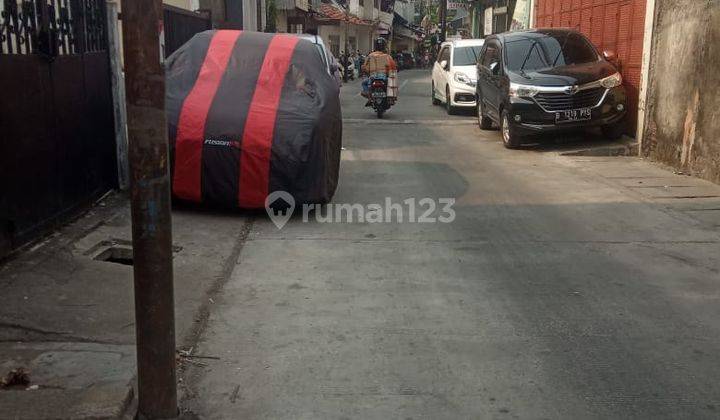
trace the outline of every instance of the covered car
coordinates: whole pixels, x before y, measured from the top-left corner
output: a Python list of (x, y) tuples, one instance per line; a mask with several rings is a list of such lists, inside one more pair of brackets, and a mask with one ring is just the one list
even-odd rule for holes
[(166, 110), (171, 149), (172, 192), (175, 198), (194, 202), (211, 203), (243, 208), (263, 208), (268, 194), (277, 191), (284, 191), (292, 195), (296, 203), (323, 203), (332, 198), (338, 182), (342, 129), (338, 87), (312, 43), (297, 36), (230, 30), (212, 30), (197, 34), (169, 57), (166, 63)]

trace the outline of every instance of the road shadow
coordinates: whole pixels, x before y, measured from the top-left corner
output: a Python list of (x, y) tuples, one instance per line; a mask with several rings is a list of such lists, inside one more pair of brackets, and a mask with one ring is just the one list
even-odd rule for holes
[(405, 148), (424, 147), (440, 144), (444, 141), (425, 129), (418, 130), (419, 124), (405, 123), (399, 118), (395, 120), (389, 118), (380, 122), (362, 122), (344, 123), (343, 130), (344, 146), (346, 151), (361, 150), (375, 150)]
[(588, 129), (586, 130), (581, 130), (558, 133), (551, 133), (543, 134), (527, 137), (520, 149), (525, 150), (543, 153), (548, 152), (578, 154), (586, 153), (592, 155), (605, 155), (609, 156), (628, 155), (633, 150), (634, 139), (626, 136), (617, 140), (609, 139), (602, 134), (599, 129)]
[(252, 217), (266, 215), (265, 209), (244, 209), (213, 202), (196, 203), (173, 198), (172, 203), (172, 211), (173, 215), (197, 216), (199, 215), (216, 218), (227, 218)]
[(473, 118), (477, 117), (477, 113), (476, 108), (472, 107), (463, 107), (461, 108), (456, 108), (454, 111), (456, 116), (464, 116), (473, 117)]

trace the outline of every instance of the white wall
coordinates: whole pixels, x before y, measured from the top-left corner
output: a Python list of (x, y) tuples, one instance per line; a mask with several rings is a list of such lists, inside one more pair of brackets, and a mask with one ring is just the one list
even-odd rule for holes
[[(347, 38), (355, 37), (357, 45), (356, 46), (362, 53), (366, 54), (372, 51), (372, 44), (373, 40), (371, 27), (367, 26), (349, 25), (347, 29)], [(326, 45), (330, 46), (330, 36), (335, 35), (339, 37), (339, 46), (338, 50), (341, 52), (345, 50), (345, 40), (346, 34), (345, 27), (345, 23), (341, 23), (340, 25), (334, 26), (327, 25), (319, 26), (318, 34), (322, 38)]]
[(395, 0), (394, 11), (409, 22), (412, 23), (414, 22), (415, 8), (415, 3), (410, 1), (402, 0)]
[[(334, 26), (327, 25), (319, 26), (318, 35), (322, 38), (324, 42), (337, 58), (339, 52), (344, 51), (345, 34), (344, 25)], [(332, 46), (336, 44), (331, 42), (331, 36), (338, 36), (339, 40), (337, 48), (335, 50)]]
[(371, 30), (370, 27), (365, 26), (358, 28), (358, 49), (360, 49), (363, 54), (367, 54), (372, 51), (372, 47), (373, 43)]
[(375, 6), (375, 1), (377, 0), (364, 0), (364, 15), (359, 17), (362, 17), (369, 20), (374, 20), (378, 18), (378, 10)]
[(199, 0), (164, 0), (163, 3), (166, 4), (184, 9), (193, 11), (199, 9)]
[[(359, 0), (350, 0), (350, 13), (362, 18), (364, 15), (364, 7), (359, 5)], [(366, 0), (364, 1), (368, 1), (370, 0)]]
[(278, 33), (287, 33), (288, 29), (287, 20), (287, 10), (279, 9), (277, 10), (276, 11), (276, 28)]
[(243, 26), (244, 30), (255, 31), (263, 31), (266, 25), (265, 0), (261, 0), (261, 4), (260, 5), (262, 13), (262, 19), (260, 27), (258, 27), (257, 16), (257, 0), (243, 0)]

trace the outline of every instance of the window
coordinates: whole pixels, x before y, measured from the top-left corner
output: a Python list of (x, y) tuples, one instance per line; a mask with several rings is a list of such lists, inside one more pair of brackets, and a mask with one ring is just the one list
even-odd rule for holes
[(364, 0), (358, 0), (358, 3), (360, 7), (364, 7)]
[(482, 58), (482, 65), (487, 68), (489, 68), (491, 63), (499, 61), (499, 46), (495, 43), (490, 43), (485, 50), (484, 54)]
[(332, 53), (335, 57), (339, 57), (340, 55), (340, 39), (339, 35), (330, 35), (329, 37), (330, 49)]
[(466, 47), (458, 47), (454, 49), (452, 65), (456, 66), (461, 66), (476, 65), (481, 52), (482, 46), (470, 46)]
[(262, 19), (262, 14), (263, 10), (262, 5), (262, 0), (256, 0), (256, 12), (257, 26), (257, 30), (258, 32), (262, 32), (264, 31)]
[(437, 58), (438, 63), (444, 60), (447, 61), (449, 61), (450, 55), (449, 47), (445, 46), (438, 55), (438, 60)]
[(289, 24), (288, 27), (288, 33), (295, 34), (300, 34), (304, 33), (304, 25), (302, 24)]
[(562, 66), (581, 64), (594, 62), (599, 60), (599, 55), (582, 34), (572, 33), (544, 34), (534, 37), (523, 37), (506, 41), (506, 63), (508, 68), (515, 71), (526, 70), (539, 70)]
[(323, 47), (319, 44), (313, 44), (315, 45), (319, 55), (320, 55), (321, 59), (326, 66), (329, 66), (328, 59), (325, 54)]

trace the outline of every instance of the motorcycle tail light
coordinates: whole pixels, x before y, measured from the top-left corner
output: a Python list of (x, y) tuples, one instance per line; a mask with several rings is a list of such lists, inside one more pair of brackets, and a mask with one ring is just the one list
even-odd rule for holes
[(384, 87), (384, 83), (381, 81), (373, 81), (372, 86), (375, 87), (379, 88)]

